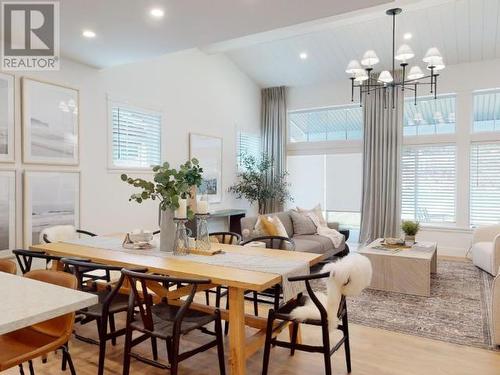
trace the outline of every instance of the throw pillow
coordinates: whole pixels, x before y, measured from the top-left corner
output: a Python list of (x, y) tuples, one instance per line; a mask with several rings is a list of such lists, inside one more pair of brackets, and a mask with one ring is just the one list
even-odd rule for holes
[(304, 235), (315, 234), (317, 233), (317, 229), (314, 223), (311, 218), (306, 215), (293, 210), (290, 210), (290, 216), (291, 216), (294, 233), (294, 235)]
[(298, 207), (297, 206), (297, 211), (302, 214), (312, 213), (316, 215), (318, 217), (319, 223), (323, 226), (327, 226), (327, 222), (324, 218), (322, 209), (320, 204), (317, 204), (316, 206), (311, 209), (306, 209)]
[(258, 218), (260, 219), (260, 223), (262, 227), (264, 235), (278, 236), (285, 237), (289, 237), (284, 226), (280, 219), (276, 216), (272, 215), (273, 216), (262, 215)]

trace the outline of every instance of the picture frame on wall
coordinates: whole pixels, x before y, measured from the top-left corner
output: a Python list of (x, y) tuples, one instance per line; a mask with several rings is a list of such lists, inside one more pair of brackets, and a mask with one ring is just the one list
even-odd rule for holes
[(24, 171), (24, 246), (27, 247), (33, 244), (40, 243), (40, 233), (43, 229), (57, 225), (72, 225), (79, 228), (80, 204), (80, 172), (66, 171), (62, 172), (56, 171)]
[(202, 194), (206, 194), (210, 203), (218, 203), (222, 201), (222, 160), (223, 142), (222, 138), (218, 137), (194, 133), (190, 133), (189, 138), (189, 142), (190, 158), (197, 158), (203, 170), (203, 179), (202, 186), (197, 190)]
[(0, 72), (0, 162), (14, 162), (14, 143), (15, 121), (15, 78), (13, 75)]
[(0, 173), (0, 251), (5, 250), (10, 250), (15, 248), (16, 226), (16, 172), (14, 171), (1, 170)]
[(23, 77), (22, 82), (22, 114), (23, 136), (23, 162), (39, 164), (78, 165), (79, 161), (79, 91), (76, 89)]

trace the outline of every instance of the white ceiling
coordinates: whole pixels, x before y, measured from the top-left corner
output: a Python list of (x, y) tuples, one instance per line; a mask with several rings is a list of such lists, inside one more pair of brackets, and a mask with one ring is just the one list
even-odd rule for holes
[[(369, 13), (353, 18), (348, 22), (344, 20), (325, 25), (321, 30), (287, 38), (250, 45), (226, 51), (227, 55), (244, 71), (262, 86), (276, 86), (280, 85), (295, 86), (306, 85), (328, 81), (336, 81), (346, 78), (344, 71), (349, 60), (353, 58), (360, 59), (366, 49), (375, 49), (382, 63), (377, 68), (390, 68), (392, 47), (391, 43), (391, 20), (379, 6), (376, 14)], [(411, 32), (413, 37), (408, 43), (417, 55), (411, 62), (420, 62), (427, 49), (432, 46), (438, 46), (448, 65), (489, 59), (500, 58), (500, 0), (445, 0), (431, 1), (427, 0), (408, 4), (407, 11), (397, 17), (397, 36), (401, 42), (404, 32)], [(308, 53), (309, 59), (300, 61), (299, 54), (304, 51)]]
[[(198, 47), (235, 38), (331, 16), (388, 2), (390, 0), (356, 0), (342, 1), (320, 0), (158, 0), (61, 0), (61, 52), (63, 56), (97, 67), (104, 67), (131, 62), (189, 48)], [(152, 20), (148, 12), (153, 7), (162, 7), (165, 11), (165, 17), (161, 20)], [(84, 28), (91, 29), (97, 33), (97, 38), (89, 40), (82, 38), (81, 33)]]

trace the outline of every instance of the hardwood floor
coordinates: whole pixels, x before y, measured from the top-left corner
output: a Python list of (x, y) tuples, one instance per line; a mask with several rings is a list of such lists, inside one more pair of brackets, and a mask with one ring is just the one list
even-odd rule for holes
[[(377, 329), (351, 324), (352, 375), (496, 375), (500, 374), (500, 353), (463, 346)], [(296, 352), (295, 357), (290, 357), (287, 349), (275, 348), (271, 351), (270, 375), (307, 375), (324, 374), (322, 355), (300, 352)], [(95, 375), (97, 370), (98, 347), (73, 339), (70, 344), (70, 349), (78, 375)], [(186, 375), (218, 375), (217, 352), (213, 349), (205, 353), (202, 353), (181, 363), (179, 373)], [(122, 374), (122, 358), (123, 338), (119, 338), (116, 348), (109, 344), (105, 365), (105, 374)], [(48, 362), (43, 365), (40, 359), (34, 362), (36, 375), (52, 375), (61, 373), (61, 354), (57, 353), (49, 356)], [(168, 374), (168, 372), (132, 360), (131, 374)], [(247, 374), (256, 375), (261, 373), (262, 350), (248, 359)], [(334, 375), (346, 374), (343, 349), (332, 356)], [(313, 327), (306, 327), (302, 332), (304, 342), (317, 343), (320, 339), (320, 333)], [(181, 344), (181, 350), (188, 349), (193, 342), (199, 343), (207, 336), (197, 333), (186, 335)], [(92, 337), (97, 337), (95, 323), (77, 327), (78, 333)], [(139, 350), (146, 354), (150, 353), (149, 342), (141, 344)], [(160, 358), (166, 358), (165, 345), (159, 345)], [(6, 375), (19, 374), (18, 368), (5, 371)], [(251, 305), (246, 307), (252, 312)], [(287, 329), (283, 334), (288, 336)], [(116, 326), (121, 326), (121, 320)]]

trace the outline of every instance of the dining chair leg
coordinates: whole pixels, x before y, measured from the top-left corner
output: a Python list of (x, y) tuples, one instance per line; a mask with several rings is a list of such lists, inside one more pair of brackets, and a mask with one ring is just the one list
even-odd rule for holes
[(76, 375), (76, 370), (75, 370), (71, 355), (70, 356), (69, 348), (69, 344), (67, 343), (62, 347), (63, 353), (63, 354), (66, 358), (69, 366), (71, 375)]
[(218, 286), (216, 288), (216, 299), (215, 306), (216, 308), (220, 308), (221, 292), (221, 288), (222, 287)]
[(290, 355), (293, 356), (294, 356), (296, 343), (297, 343), (297, 339), (299, 327), (299, 323), (297, 322), (293, 322), (292, 325), (291, 347), (290, 351)]
[(207, 289), (205, 292), (206, 305), (209, 306), (210, 304), (210, 297), (209, 292)]
[(268, 318), (266, 331), (266, 335), (264, 349), (263, 365), (262, 370), (262, 375), (267, 375), (268, 371), (270, 356), (271, 345), (272, 337), (274, 309), (270, 309), (268, 313)]
[(176, 375), (178, 374), (179, 354), (180, 334), (174, 334), (175, 337), (173, 338), (171, 347), (172, 351), (171, 356), (172, 359), (170, 363), (170, 374), (172, 375)]
[[(229, 320), (226, 320), (224, 326), (224, 335), (227, 336), (229, 331)], [(227, 294), (226, 297), (226, 310), (229, 310), (229, 294)]]
[(225, 375), (225, 366), (224, 347), (223, 342), (222, 325), (219, 311), (217, 311), (217, 317), (215, 321), (215, 330), (217, 343), (217, 347), (218, 357), (219, 363), (220, 375)]
[(33, 364), (32, 360), (29, 360), (28, 363), (30, 375), (35, 375), (34, 368), (33, 369)]
[(151, 343), (153, 358), (154, 360), (158, 360), (158, 356), (157, 341), (156, 337), (151, 337)]
[(126, 328), (125, 341), (124, 351), (123, 364), (123, 369), (122, 374), (125, 375), (129, 375), (130, 369), (130, 356), (131, 348), (132, 334), (132, 330), (128, 327)]
[[(109, 316), (109, 320), (110, 332), (113, 333), (116, 331), (115, 325), (115, 321), (114, 314), (110, 314)], [(113, 346), (116, 346), (116, 337), (112, 337), (111, 342)]]
[(349, 336), (347, 312), (345, 312), (343, 317), (342, 318), (342, 322), (344, 337), (345, 337), (344, 346), (345, 355), (347, 371), (349, 373), (351, 373), (351, 362), (350, 343)]
[(330, 345), (329, 334), (328, 325), (326, 324), (322, 326), (323, 346), (323, 350), (325, 366), (325, 375), (331, 375), (331, 366)]
[[(108, 318), (104, 315), (102, 318), (97, 320), (99, 327), (98, 331), (99, 335), (99, 348), (98, 371), (98, 375), (103, 375), (104, 371), (104, 364), (106, 352), (106, 346), (107, 324)], [(111, 319), (111, 313), (108, 319)]]
[(253, 299), (254, 315), (257, 316), (259, 315), (258, 298), (258, 294), (255, 290), (253, 293)]
[(25, 375), (24, 373), (24, 369), (22, 364), (19, 364), (19, 371), (20, 375)]
[(66, 371), (67, 363), (67, 357), (65, 352), (63, 349), (62, 358), (61, 367), (61, 371)]

